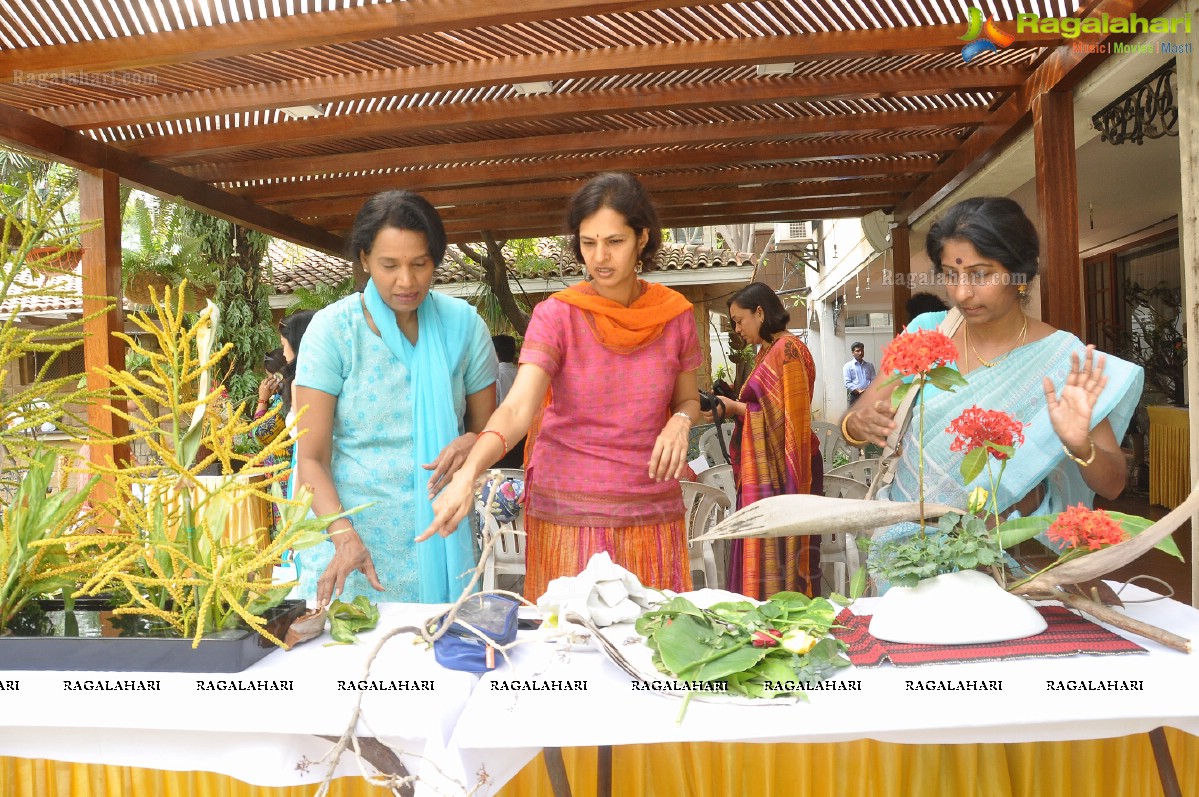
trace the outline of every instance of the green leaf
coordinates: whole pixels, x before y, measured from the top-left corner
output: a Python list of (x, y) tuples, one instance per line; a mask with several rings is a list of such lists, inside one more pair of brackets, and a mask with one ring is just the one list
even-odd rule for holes
[[(1154, 521), (1142, 517), (1119, 512), (1107, 511), (1108, 516), (1118, 521), (1122, 527), (1131, 538), (1137, 536), (1146, 529), (1153, 525)], [(1170, 535), (1158, 542), (1154, 547), (1184, 562), (1186, 562), (1176, 542)]]
[(1056, 516), (1034, 516), (1006, 520), (997, 527), (1001, 547), (1006, 549), (1037, 536), (1045, 531), (1053, 522)]
[(964, 386), (968, 383), (956, 369), (945, 366), (940, 366), (929, 371), (927, 375), (929, 382), (942, 391), (952, 392), (958, 387)]
[(333, 600), (326, 612), (330, 622), (330, 633), (335, 642), (349, 644), (357, 641), (357, 633), (375, 628), (379, 619), (379, 610), (364, 595), (359, 595), (351, 602), (347, 603), (337, 599)]
[(969, 485), (981, 474), (986, 462), (987, 452), (985, 447), (980, 447), (969, 451), (963, 459), (960, 467), (960, 471), (965, 484)]
[(891, 396), (891, 405), (893, 409), (897, 408), (902, 403), (908, 392), (913, 387), (913, 383), (903, 383), (894, 390)]
[(850, 597), (855, 600), (864, 594), (867, 586), (867, 569), (861, 566), (852, 576), (850, 588)]

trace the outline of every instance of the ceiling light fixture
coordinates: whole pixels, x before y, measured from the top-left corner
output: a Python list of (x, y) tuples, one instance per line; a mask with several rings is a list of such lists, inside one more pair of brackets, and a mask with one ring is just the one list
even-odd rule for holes
[(550, 81), (539, 81), (537, 82), (514, 83), (513, 87), (518, 96), (524, 96), (550, 93), (553, 89), (553, 83)]
[(794, 71), (796, 64), (793, 62), (782, 63), (758, 64), (756, 67), (756, 74), (761, 77), (764, 76), (789, 75)]
[(311, 105), (304, 105), (283, 107), (279, 109), (284, 115), (292, 119), (304, 119), (324, 116), (324, 109), (319, 105)]

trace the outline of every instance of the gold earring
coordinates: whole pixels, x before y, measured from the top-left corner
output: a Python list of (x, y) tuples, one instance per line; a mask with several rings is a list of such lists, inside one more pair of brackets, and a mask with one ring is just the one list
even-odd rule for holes
[(1022, 296), (1024, 296), (1027, 289), (1027, 285), (1022, 284), (1017, 287), (1018, 293)]

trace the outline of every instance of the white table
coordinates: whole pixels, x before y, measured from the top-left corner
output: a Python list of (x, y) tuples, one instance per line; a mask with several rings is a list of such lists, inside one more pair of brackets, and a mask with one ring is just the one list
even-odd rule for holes
[[(1199, 737), (1199, 691), (1192, 686), (1199, 671), (1199, 654), (1184, 654), (1124, 633), (1147, 649), (1149, 653), (908, 667), (848, 668), (837, 679), (861, 682), (861, 691), (810, 692), (808, 703), (746, 706), (693, 700), (682, 723), (676, 724), (680, 699), (634, 690), (630, 678), (598, 652), (581, 650), (560, 661), (547, 646), (519, 648), (515, 656), (519, 677), (508, 669), (485, 676), (459, 719), (452, 743), (472, 771), (482, 766), (500, 783), (515, 774), (543, 748), (691, 742), (837, 742), (862, 739), (913, 744), (1055, 741), (1120, 737), (1168, 725)], [(1199, 611), (1174, 601), (1128, 606), (1129, 614), (1199, 641)], [(498, 690), (491, 684), (518, 678), (586, 680), (588, 691), (516, 692)], [(1078, 681), (1143, 680), (1144, 691), (1049, 691), (1046, 682), (1066, 679)], [(989, 681), (1002, 680), (1003, 691), (911, 691), (908, 681)], [(873, 600), (863, 599), (853, 609), (867, 615)], [(1124, 597), (1150, 595), (1130, 586)]]
[[(774, 742), (840, 742), (863, 739), (916, 744), (1074, 740), (1127, 736), (1167, 725), (1199, 737), (1199, 695), (1193, 687), (1199, 659), (1137, 639), (1150, 653), (897, 668), (848, 669), (838, 679), (862, 682), (860, 691), (811, 692), (809, 703), (744, 706), (693, 701), (682, 724), (676, 724), (680, 699), (632, 689), (630, 680), (598, 651), (584, 646), (562, 658), (551, 644), (537, 643), (518, 647), (513, 662), (482, 678), (441, 668), (427, 651), (398, 636), (384, 648), (370, 677), (387, 680), (434, 680), (433, 692), (367, 692), (359, 736), (375, 736), (404, 751), (404, 765), (446, 794), (462, 793), (456, 783), (475, 784), (475, 773), (486, 771), (490, 779), (479, 795), (494, 794), (543, 749), (691, 741)], [(331, 747), (321, 736), (341, 735), (357, 693), (338, 690), (337, 681), (361, 679), (363, 662), (382, 630), (366, 633), (357, 646), (322, 647), (319, 641), (272, 654), (243, 673), (218, 676), (122, 673), (0, 672), (0, 681), (19, 681), (20, 690), (0, 692), (0, 756), (123, 765), (166, 770), (219, 772), (252, 784), (275, 786), (318, 783), (325, 771), (317, 762)], [(1128, 607), (1129, 613), (1192, 639), (1199, 639), (1199, 611), (1172, 601)], [(159, 692), (66, 692), (64, 680), (161, 680)], [(195, 682), (216, 678), (241, 681), (292, 680), (293, 692), (199, 692)], [(1143, 680), (1145, 689), (1136, 692), (1048, 691), (1047, 680)], [(1003, 691), (910, 691), (907, 681), (1002, 681)], [(437, 613), (433, 606), (384, 605), (380, 629), (416, 623)], [(518, 692), (494, 688), (493, 683), (548, 680), (583, 681), (586, 691)], [(359, 774), (348, 754), (337, 770), (338, 777)], [(855, 610), (869, 614), (870, 600), (862, 600)], [(1125, 595), (1148, 594), (1132, 587)]]
[[(379, 629), (361, 635), (359, 644), (324, 646), (328, 635), (288, 651), (276, 650), (243, 672), (213, 674), (26, 671), (0, 671), (0, 681), (18, 681), (20, 690), (0, 692), (0, 755), (183, 771), (200, 770), (226, 774), (251, 784), (273, 787), (319, 783), (327, 768), (318, 762), (333, 745), (320, 736), (340, 736), (346, 730), (358, 692), (340, 690), (337, 682), (363, 679), (363, 664), (383, 629), (422, 622), (437, 613), (438, 607), (426, 605), (382, 605)], [(382, 739), (407, 753), (401, 757), (410, 772), (428, 777), (425, 757), (438, 762), (479, 677), (442, 668), (427, 649), (411, 644), (412, 636), (394, 638), (383, 648), (373, 667), (371, 679), (434, 682), (432, 691), (364, 691), (364, 720), (359, 723), (357, 735)], [(160, 691), (66, 691), (65, 681), (160, 681)], [(294, 691), (199, 691), (198, 682), (218, 681), (292, 681)], [(343, 756), (336, 772), (341, 777), (360, 773), (351, 753)]]

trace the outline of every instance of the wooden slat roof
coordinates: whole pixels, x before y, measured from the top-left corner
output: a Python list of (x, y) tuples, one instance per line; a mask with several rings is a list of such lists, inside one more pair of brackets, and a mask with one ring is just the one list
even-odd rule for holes
[[(855, 216), (880, 208), (909, 219), (921, 215), (1028, 125), (1032, 98), (1041, 91), (1069, 89), (1101, 61), (1048, 34), (1020, 33), (1012, 45), (963, 61), (962, 52), (968, 20), (961, 0), (753, 0), (748, 2), (497, 0), (0, 0), (0, 140), (84, 166), (111, 168), (131, 182), (317, 249), (336, 251), (357, 207), (373, 192), (398, 186), (420, 190), (442, 209), (452, 241), (559, 234), (565, 197), (599, 170), (625, 170), (639, 173), (653, 193), (668, 227)], [(979, 0), (975, 4), (1005, 32), (1016, 34), (1015, 14), (1153, 16), (1171, 4), (1165, 0), (1084, 0), (1023, 0)], [(292, 119), (284, 108), (315, 105), (315, 118)], [(794, 63), (787, 74), (759, 75), (758, 65)], [(525, 94), (520, 85), (548, 83), (549, 93)]]

